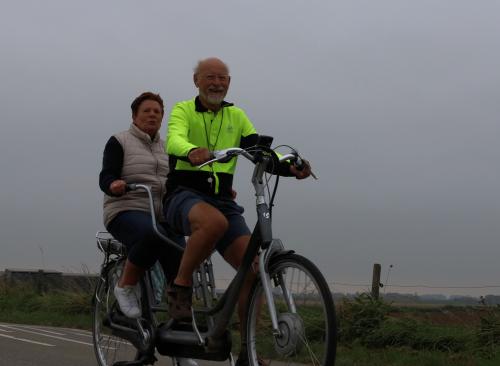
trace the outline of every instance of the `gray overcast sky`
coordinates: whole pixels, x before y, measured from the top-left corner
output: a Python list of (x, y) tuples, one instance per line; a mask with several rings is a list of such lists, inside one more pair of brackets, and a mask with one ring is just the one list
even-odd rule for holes
[[(0, 162), (3, 182), (0, 192), (0, 267), (45, 268), (77, 272), (84, 266), (97, 271), (101, 259), (94, 242), (94, 233), (102, 228), (102, 196), (97, 183), (103, 148), (110, 135), (127, 128), (130, 122), (129, 104), (136, 95), (148, 89), (163, 95), (168, 112), (174, 102), (195, 96), (191, 70), (198, 59), (217, 55), (229, 64), (233, 79), (228, 99), (245, 109), (259, 131), (276, 137), (274, 143), (294, 145), (310, 160), (320, 179), (301, 182), (282, 179), (275, 210), (275, 234), (290, 247), (312, 259), (331, 282), (369, 284), (373, 262), (381, 262), (384, 281), (389, 264), (394, 264), (389, 283), (446, 286), (500, 285), (500, 143), (500, 3), (495, 1), (430, 0), (254, 1), (45, 1), (3, 0), (0, 15), (0, 109), (1, 113)], [(255, 222), (248, 163), (241, 160), (236, 185), (250, 225)], [(400, 292), (485, 294), (500, 293), (500, 288), (476, 289), (450, 289), (392, 288)], [(219, 278), (230, 277), (228, 268), (216, 272)], [(360, 288), (335, 286), (340, 291)], [(166, 132), (167, 113), (161, 133)]]

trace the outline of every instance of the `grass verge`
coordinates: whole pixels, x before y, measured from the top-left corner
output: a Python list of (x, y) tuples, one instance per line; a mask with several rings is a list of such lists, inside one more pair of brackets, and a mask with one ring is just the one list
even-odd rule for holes
[(15, 285), (9, 286), (2, 284), (0, 287), (0, 321), (23, 324), (60, 326), (84, 329), (90, 329), (91, 325), (92, 302), (92, 293), (80, 291), (77, 290), (55, 291), (48, 293), (38, 293), (30, 286)]

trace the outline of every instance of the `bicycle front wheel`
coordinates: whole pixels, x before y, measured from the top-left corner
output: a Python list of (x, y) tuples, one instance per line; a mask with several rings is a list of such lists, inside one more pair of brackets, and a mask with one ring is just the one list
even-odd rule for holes
[(136, 348), (128, 341), (113, 334), (112, 330), (108, 327), (108, 317), (118, 311), (118, 305), (114, 296), (113, 290), (121, 275), (123, 268), (124, 260), (111, 263), (101, 272), (94, 296), (93, 313), (93, 340), (95, 353), (99, 366), (111, 366), (118, 361), (130, 361), (139, 359), (140, 354)]
[(271, 291), (276, 309), (279, 333), (275, 336), (261, 281), (256, 281), (250, 295), (246, 319), (246, 331), (247, 347), (250, 365), (255, 366), (260, 364), (334, 366), (337, 340), (336, 332), (335, 309), (331, 293), (323, 276), (314, 264), (304, 257), (294, 254), (285, 254), (271, 260), (269, 268), (269, 274), (271, 281)]

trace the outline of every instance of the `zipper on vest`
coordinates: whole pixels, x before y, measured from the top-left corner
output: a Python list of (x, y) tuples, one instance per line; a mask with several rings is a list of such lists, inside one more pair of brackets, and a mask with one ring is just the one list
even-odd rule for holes
[[(161, 194), (162, 192), (161, 181), (159, 177), (159, 160), (157, 156), (154, 151), (154, 145), (152, 144), (151, 143), (150, 148), (152, 155), (156, 162), (155, 176), (158, 182), (158, 186), (160, 187), (160, 197), (159, 201), (161, 202)], [(158, 202), (154, 202), (155, 206), (154, 208), (155, 210), (155, 215), (158, 219), (160, 216), (159, 208), (160, 203)]]

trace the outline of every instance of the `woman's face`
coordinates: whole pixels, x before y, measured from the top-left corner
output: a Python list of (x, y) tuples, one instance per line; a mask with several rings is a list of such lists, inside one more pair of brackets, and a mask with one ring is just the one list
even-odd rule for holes
[(163, 115), (161, 105), (157, 101), (151, 100), (145, 100), (140, 104), (136, 115), (133, 115), (133, 123), (142, 131), (148, 134), (152, 137), (157, 133), (161, 126)]

